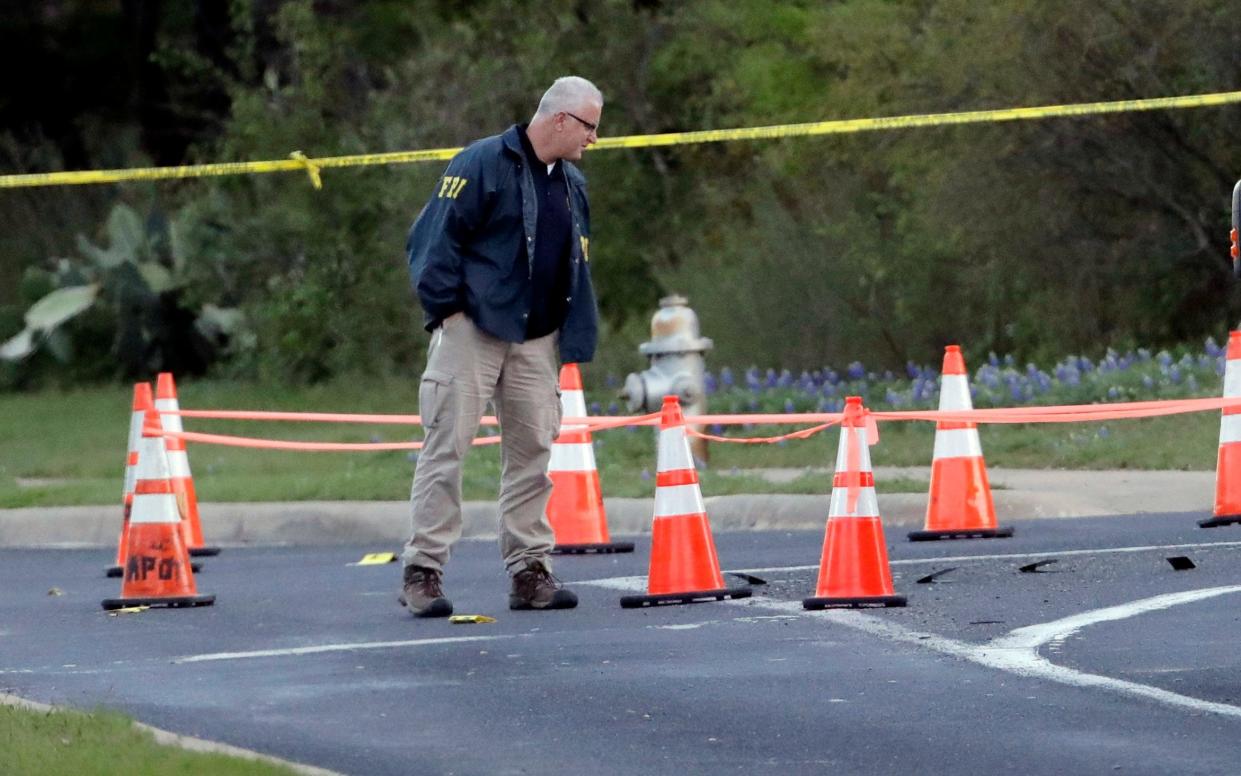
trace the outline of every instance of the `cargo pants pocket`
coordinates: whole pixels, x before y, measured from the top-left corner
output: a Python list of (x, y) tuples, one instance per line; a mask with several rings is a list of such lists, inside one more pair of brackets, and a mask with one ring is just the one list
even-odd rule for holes
[(551, 422), (551, 439), (554, 443), (559, 437), (561, 432), (563, 417), (563, 413), (562, 392), (558, 385), (555, 389), (553, 398), (554, 408), (550, 416)]
[(452, 409), (452, 384), (454, 379), (452, 375), (438, 370), (426, 370), (422, 376), (419, 392), (419, 408), (421, 421), (424, 428), (428, 430), (434, 429), (444, 423)]

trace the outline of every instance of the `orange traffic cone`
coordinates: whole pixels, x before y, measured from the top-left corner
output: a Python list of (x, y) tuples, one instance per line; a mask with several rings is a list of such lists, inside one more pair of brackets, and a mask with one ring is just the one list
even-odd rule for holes
[[(555, 538), (554, 554), (633, 552), (633, 542), (610, 542), (599, 478), (594, 455), (592, 436), (588, 429), (562, 426), (560, 433), (552, 446), (548, 474), (553, 482), (553, 488), (546, 510)], [(564, 417), (586, 417), (587, 413), (580, 372), (576, 364), (569, 363), (562, 366), (560, 374), (561, 405)]]
[(134, 383), (133, 392), (131, 419), (128, 436), (126, 461), (123, 485), (123, 521), (118, 543), (115, 565), (108, 567), (105, 572), (107, 577), (120, 577), (124, 569), (128, 527), (132, 503), (138, 453), (145, 413), (154, 407), (150, 384), (146, 382)]
[[(219, 554), (220, 548), (204, 545), (201, 523), (194, 484), (184, 440), (167, 436), (165, 440), (172, 481), (178, 504), (184, 522), (182, 526), (183, 540), (191, 556), (213, 556)], [(179, 410), (174, 379), (171, 373), (164, 372), (157, 375), (155, 408), (159, 411), (162, 428), (166, 431), (180, 432), (184, 429), (180, 416), (165, 414)]]
[[(1199, 521), (1200, 527), (1214, 527), (1241, 523), (1241, 406), (1222, 409), (1217, 465), (1216, 497), (1213, 517)], [(1241, 398), (1241, 331), (1231, 331), (1225, 359), (1224, 398)]]
[[(962, 538), (1004, 538), (1013, 536), (1013, 527), (998, 528), (993, 500), (976, 424), (969, 422), (938, 421), (936, 428), (928, 507), (924, 530), (908, 533), (910, 541)], [(945, 347), (939, 407), (940, 411), (968, 411), (973, 409), (969, 389), (968, 376), (959, 346), (951, 345)]]
[(865, 424), (861, 419), (863, 409), (860, 397), (847, 397), (836, 463), (828, 517), (815, 596), (803, 600), (803, 608), (815, 610), (833, 607), (906, 606), (906, 598), (895, 594), (875, 492)]
[(621, 607), (630, 608), (668, 603), (689, 603), (700, 600), (750, 597), (750, 587), (725, 588), (687, 436), (679, 402), (676, 396), (665, 396), (663, 403), (657, 454), (657, 474), (651, 554), (648, 579), (648, 595), (621, 597)]
[(214, 604), (214, 595), (198, 595), (179, 525), (180, 519), (157, 413), (148, 409), (138, 448), (133, 498), (127, 540), (125, 569), (120, 598), (102, 600), (103, 609), (110, 610), (133, 606), (198, 606)]

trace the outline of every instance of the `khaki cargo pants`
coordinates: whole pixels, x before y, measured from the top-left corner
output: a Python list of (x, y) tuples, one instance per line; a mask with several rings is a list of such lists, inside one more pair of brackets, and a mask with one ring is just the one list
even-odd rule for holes
[(455, 314), (433, 332), (419, 393), (420, 416), (425, 430), (424, 445), (418, 457), (411, 492), (412, 534), (402, 555), (403, 564), (423, 566), (441, 571), (462, 531), (462, 467), (489, 400), (493, 401), (502, 431), (502, 468), (499, 497), (501, 554), (510, 574), (523, 569), (528, 561), (540, 560), (550, 569), (549, 555), (555, 540), (545, 512), (552, 485), (547, 474), (551, 445), (558, 433), (561, 414), (558, 381), (558, 358), (555, 333), (523, 343), (508, 343), (482, 331), (464, 314)]

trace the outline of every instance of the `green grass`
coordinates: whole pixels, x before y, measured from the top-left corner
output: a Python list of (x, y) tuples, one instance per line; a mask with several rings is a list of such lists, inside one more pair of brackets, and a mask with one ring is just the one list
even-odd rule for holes
[[(129, 388), (105, 387), (62, 392), (0, 395), (0, 507), (119, 503), (131, 400)], [(979, 431), (989, 467), (1055, 468), (1214, 469), (1218, 434), (1218, 413), (1196, 413), (1171, 417), (1097, 424), (992, 425)], [(405, 499), (408, 493), (414, 465), (406, 452), (316, 453), (249, 450), (196, 443), (189, 450), (198, 495), (203, 502), (296, 500)], [(255, 385), (205, 381), (180, 386), (181, 405), (187, 408), (290, 410), (412, 414), (418, 410), (415, 382), (390, 379), (373, 381), (340, 381), (315, 387), (280, 390)], [(833, 429), (807, 440), (771, 445), (711, 444), (709, 465), (703, 472), (703, 493), (826, 493), (826, 477), (809, 474), (786, 484), (770, 484), (748, 470), (768, 468), (823, 468), (833, 466), (839, 433)], [(655, 464), (651, 429), (617, 429), (594, 435), (605, 496), (651, 496)], [(417, 427), (306, 423), (261, 423), (194, 420), (186, 422), (190, 430), (281, 439), (333, 441), (401, 441), (421, 438)], [(880, 444), (870, 449), (874, 465), (929, 465), (934, 431), (930, 423), (882, 423)], [(465, 494), (469, 499), (490, 499), (497, 493), (500, 468), (498, 447), (474, 449), (466, 465)], [(880, 491), (925, 490), (926, 482), (880, 483)], [(738, 436), (770, 436), (779, 432), (772, 427), (757, 427)]]
[(284, 767), (222, 755), (189, 752), (179, 748), (157, 744), (150, 732), (135, 727), (130, 719), (115, 712), (35, 711), (0, 705), (0, 772), (8, 776), (46, 776), (50, 774), (73, 774), (77, 776), (167, 776), (190, 774), (211, 774), (215, 776), (290, 776), (296, 772)]

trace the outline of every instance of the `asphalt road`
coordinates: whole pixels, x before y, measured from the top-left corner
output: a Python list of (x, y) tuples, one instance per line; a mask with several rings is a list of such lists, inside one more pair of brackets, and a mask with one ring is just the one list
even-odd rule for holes
[[(399, 566), (348, 566), (381, 546), (227, 549), (198, 575), (199, 591), (218, 595), (215, 607), (107, 616), (98, 605), (120, 586), (101, 573), (113, 558), (109, 550), (0, 550), (0, 690), (48, 703), (119, 708), (153, 725), (351, 774), (708, 774), (723, 773), (958, 774), (1234, 774), (1241, 768), (1241, 529), (1198, 529), (1195, 514), (1019, 521), (1014, 539), (911, 544), (889, 527), (888, 538), (897, 591), (910, 596), (907, 609), (804, 613), (799, 600), (812, 593), (823, 532), (717, 533), (722, 566), (765, 579), (750, 600), (622, 611), (618, 597), (642, 588), (649, 537), (639, 535), (633, 555), (560, 558), (556, 570), (583, 599), (574, 612), (508, 612), (507, 586), (493, 541), (461, 543), (444, 582), (458, 612), (491, 615), (494, 624), (461, 625), (412, 619), (395, 603)], [(1188, 556), (1197, 567), (1176, 572), (1165, 558)], [(1054, 559), (1027, 574), (1019, 566)], [(930, 584), (915, 581), (943, 569)]]

